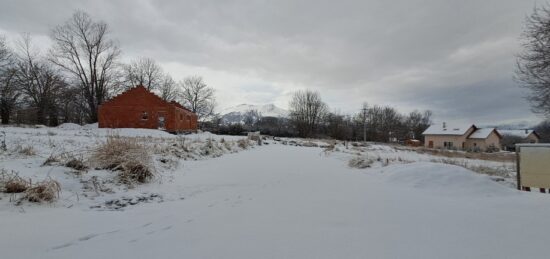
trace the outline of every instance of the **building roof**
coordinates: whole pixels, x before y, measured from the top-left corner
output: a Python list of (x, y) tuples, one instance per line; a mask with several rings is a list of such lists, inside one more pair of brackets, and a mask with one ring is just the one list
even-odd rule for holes
[(508, 135), (515, 136), (523, 138), (527, 138), (530, 134), (534, 133), (537, 137), (539, 137), (537, 133), (534, 130), (530, 129), (521, 129), (519, 130), (498, 130), (499, 133), (503, 135)]
[(485, 139), (494, 131), (500, 138), (500, 135), (496, 129), (494, 128), (478, 128), (467, 138), (472, 139)]
[[(123, 92), (104, 102), (103, 105), (107, 105), (118, 102), (120, 99), (135, 92), (144, 92), (148, 94), (146, 95), (153, 99), (158, 103), (169, 105), (174, 105), (174, 106), (187, 111), (191, 113), (193, 113), (193, 112), (179, 103), (175, 101), (171, 101), (169, 102), (162, 99), (161, 97), (154, 93), (148, 90), (142, 85), (138, 85), (136, 86), (131, 88)], [(132, 102), (140, 102), (140, 100), (132, 100)]]
[(478, 128), (473, 124), (456, 124), (441, 123), (437, 124), (432, 125), (421, 134), (425, 135), (464, 135), (471, 127)]

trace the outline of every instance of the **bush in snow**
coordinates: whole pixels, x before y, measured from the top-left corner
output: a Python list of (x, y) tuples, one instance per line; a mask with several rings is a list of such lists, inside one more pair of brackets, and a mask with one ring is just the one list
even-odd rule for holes
[(22, 198), (22, 200), (27, 200), (27, 201), (40, 203), (43, 202), (52, 202), (56, 200), (59, 196), (61, 189), (61, 185), (56, 181), (49, 178), (45, 180), (34, 185), (26, 190), (25, 194)]
[(107, 169), (120, 172), (118, 174), (120, 181), (126, 184), (141, 183), (145, 183), (151, 180), (154, 176), (152, 165), (152, 160), (151, 156), (147, 151), (146, 147), (133, 138), (109, 137), (106, 141), (99, 146), (94, 152), (91, 159), (102, 169)]
[(373, 161), (363, 156), (359, 156), (352, 158), (348, 163), (349, 166), (353, 168), (360, 168), (358, 169), (366, 168), (370, 167), (372, 165)]

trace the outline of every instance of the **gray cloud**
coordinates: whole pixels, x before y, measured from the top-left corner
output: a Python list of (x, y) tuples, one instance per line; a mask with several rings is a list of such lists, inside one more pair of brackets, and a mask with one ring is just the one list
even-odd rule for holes
[(437, 120), (455, 120), (490, 123), (537, 120), (522, 97), (525, 93), (512, 80), (514, 68), (514, 54), (520, 50), (519, 37), (525, 16), (531, 12), (537, 0), (495, 0), (473, 1), (411, 0), (325, 1), (103, 1), (5, 1), (0, 11), (0, 29), (10, 35), (22, 31), (45, 36), (51, 27), (68, 18), (75, 9), (81, 9), (111, 24), (112, 36), (119, 40), (126, 57), (147, 56), (157, 59), (177, 78), (193, 73), (200, 73), (218, 90), (221, 107), (245, 102), (250, 103), (274, 102), (285, 107), (291, 90), (303, 88), (318, 89), (332, 107), (347, 112), (354, 112), (364, 100), (372, 104), (391, 105), (401, 110), (432, 109)]

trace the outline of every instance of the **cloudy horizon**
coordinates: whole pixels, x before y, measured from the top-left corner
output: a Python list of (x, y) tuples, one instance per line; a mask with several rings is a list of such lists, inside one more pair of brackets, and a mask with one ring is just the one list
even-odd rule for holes
[(252, 104), (272, 103), (286, 109), (292, 91), (306, 88), (319, 91), (332, 110), (347, 113), (357, 112), (363, 103), (392, 106), (403, 112), (428, 109), (434, 112), (434, 121), (472, 122), (478, 124), (535, 124), (543, 119), (530, 111), (529, 103), (523, 98), (527, 92), (514, 82), (515, 56), (521, 50), (520, 37), (525, 18), (540, 1), (489, 0), (485, 1), (439, 1), (435, 0), (395, 1), (370, 0), (366, 1), (253, 1), (185, 2), (179, 1), (3, 1), (0, 13), (0, 32), (13, 42), (21, 33), (30, 33), (43, 50), (49, 45), (48, 36), (51, 28), (66, 21), (75, 10), (83, 10), (96, 19), (109, 23), (112, 38), (118, 41), (123, 52), (122, 60), (127, 61), (140, 57), (149, 57), (154, 59), (177, 80), (190, 75), (201, 75), (217, 92), (218, 110), (243, 103)]

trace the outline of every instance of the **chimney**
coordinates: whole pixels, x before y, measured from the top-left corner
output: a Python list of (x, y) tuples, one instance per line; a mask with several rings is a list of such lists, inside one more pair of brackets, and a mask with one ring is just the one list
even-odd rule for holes
[(442, 127), (443, 125), (443, 129), (446, 129), (446, 122), (443, 122)]
[(528, 129), (525, 129), (525, 134), (528, 134)]

